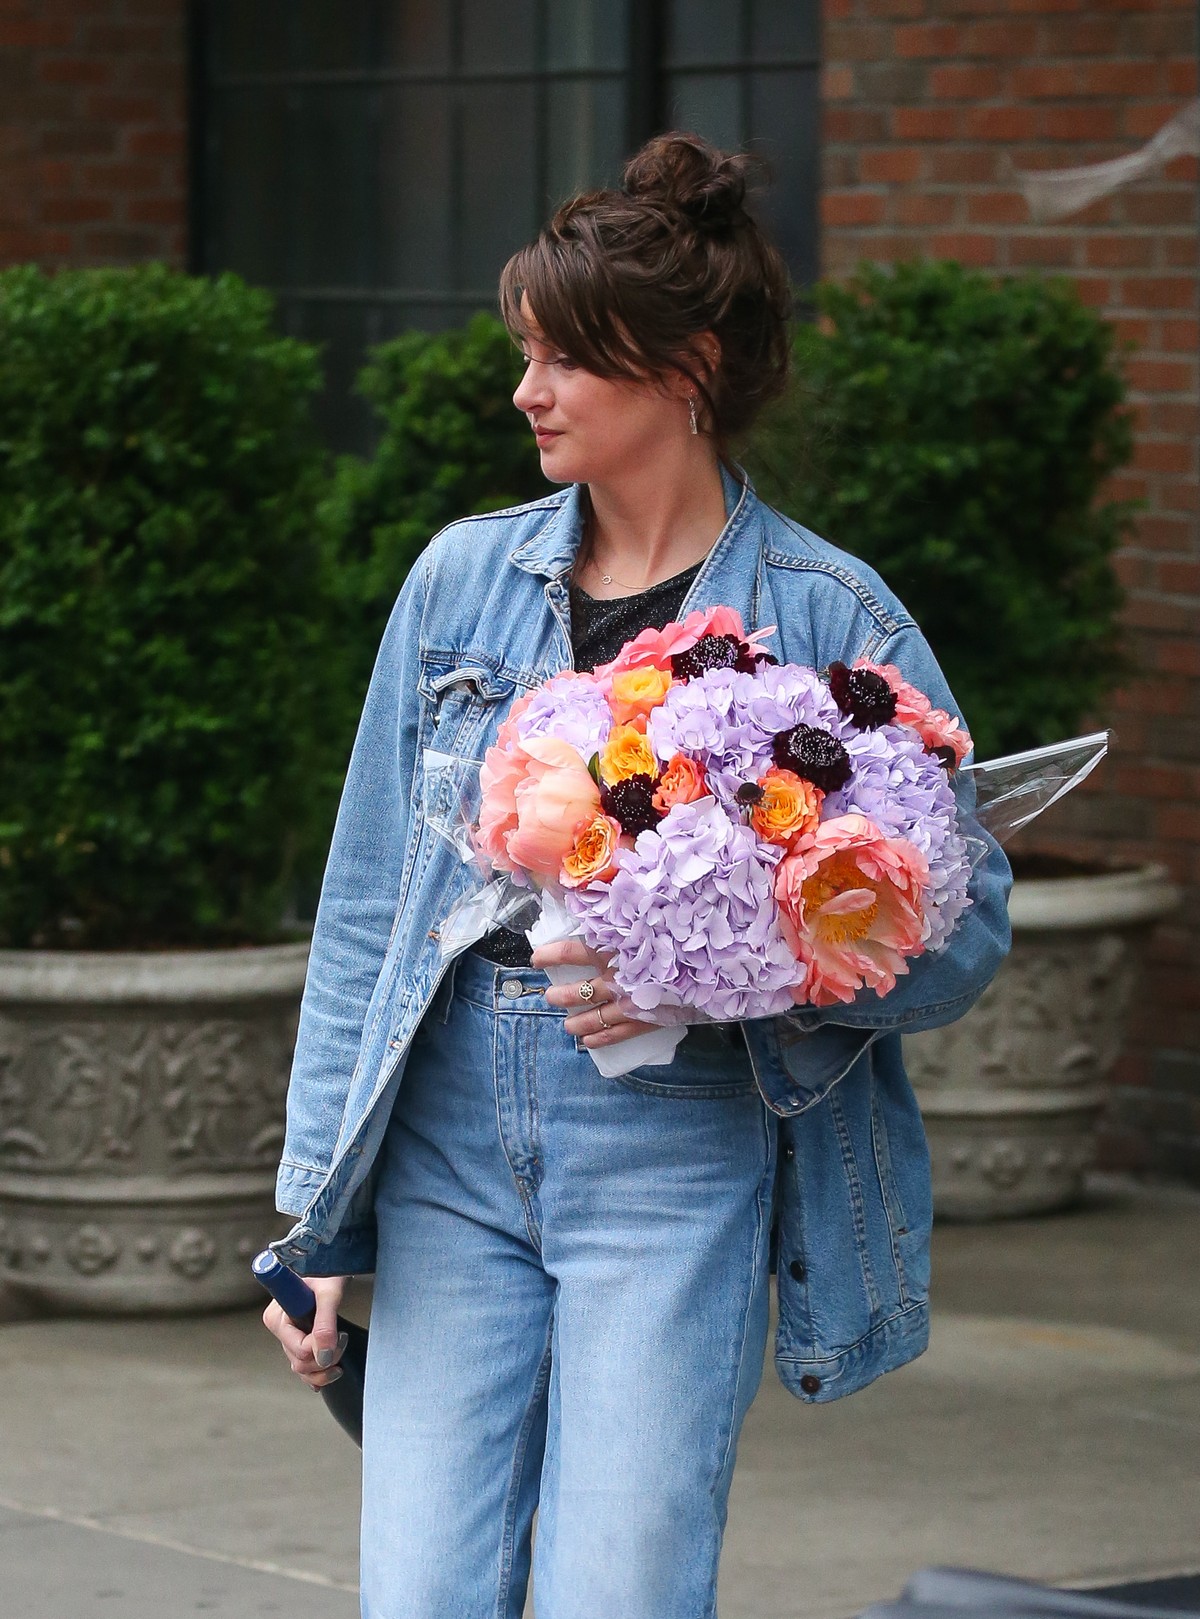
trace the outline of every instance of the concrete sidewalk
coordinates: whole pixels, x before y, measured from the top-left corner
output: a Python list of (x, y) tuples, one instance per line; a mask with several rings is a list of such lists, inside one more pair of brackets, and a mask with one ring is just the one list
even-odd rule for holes
[[(968, 1565), (1065, 1584), (1095, 1584), (1200, 1567), (1200, 1194), (1096, 1180), (1085, 1208), (1062, 1216), (983, 1227), (939, 1227), (935, 1239), (934, 1342), (927, 1356), (854, 1397), (820, 1408), (804, 1407), (780, 1388), (770, 1364), (741, 1440), (721, 1574), (721, 1619), (839, 1619), (896, 1592), (914, 1569), (934, 1562)], [(27, 1619), (156, 1619), (202, 1613), (228, 1619), (277, 1614), (299, 1619), (354, 1619), (358, 1454), (290, 1374), (254, 1313), (161, 1322), (16, 1321), (0, 1327), (0, 1589), (4, 1613)]]

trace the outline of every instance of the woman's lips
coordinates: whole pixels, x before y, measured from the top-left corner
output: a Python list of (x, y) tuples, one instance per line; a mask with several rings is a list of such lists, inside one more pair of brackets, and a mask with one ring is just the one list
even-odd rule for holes
[(535, 431), (535, 438), (539, 446), (548, 443), (554, 438), (560, 435), (559, 431), (553, 430), (549, 430), (537, 428)]

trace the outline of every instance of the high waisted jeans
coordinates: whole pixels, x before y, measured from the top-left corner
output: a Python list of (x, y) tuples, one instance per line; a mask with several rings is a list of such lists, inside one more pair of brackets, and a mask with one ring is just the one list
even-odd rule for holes
[(768, 1248), (776, 1148), (775, 1116), (761, 1102), (738, 1026), (690, 1028), (671, 1063), (607, 1080), (562, 1026), (567, 1013), (546, 1003), (547, 974), (532, 967), (503, 967), (469, 951), (456, 959), (416, 1033), (385, 1140), (377, 1196), (379, 1242), (365, 1405), (361, 1607), (365, 1619), (521, 1619), (531, 1566), (538, 1619), (711, 1619), (737, 1438), (762, 1374), (768, 1324)]

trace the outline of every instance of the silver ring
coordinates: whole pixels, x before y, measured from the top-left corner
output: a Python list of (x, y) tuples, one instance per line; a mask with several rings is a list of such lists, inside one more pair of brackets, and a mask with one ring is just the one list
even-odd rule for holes
[(602, 1002), (596, 1009), (602, 1024), (605, 1028), (611, 1027), (607, 1022), (603, 1015), (604, 1011), (604, 1005)]
[(578, 984), (578, 993), (581, 1000), (588, 1001), (592, 999), (595, 993), (594, 985), (592, 981), (585, 979)]

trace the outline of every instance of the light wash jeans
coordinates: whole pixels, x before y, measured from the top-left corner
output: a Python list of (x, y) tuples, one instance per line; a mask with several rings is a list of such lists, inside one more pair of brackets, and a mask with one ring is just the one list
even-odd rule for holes
[(738, 1434), (761, 1379), (768, 1324), (768, 1255), (777, 1122), (758, 1094), (739, 1027), (690, 1029), (671, 1064), (607, 1080), (562, 1026), (567, 1013), (546, 1003), (543, 970), (498, 966), (470, 952), (456, 958), (418, 1030), (387, 1132), (376, 1201), (379, 1241), (366, 1387), (362, 1537), (363, 1619), (521, 1619), (530, 1572), (532, 1514), (539, 1509), (532, 1563), (537, 1619), (714, 1619), (718, 1565)]

